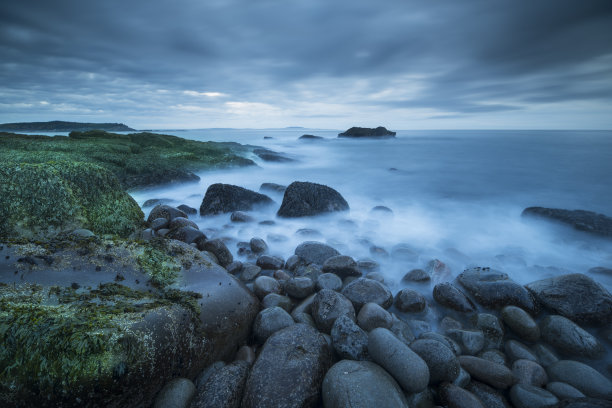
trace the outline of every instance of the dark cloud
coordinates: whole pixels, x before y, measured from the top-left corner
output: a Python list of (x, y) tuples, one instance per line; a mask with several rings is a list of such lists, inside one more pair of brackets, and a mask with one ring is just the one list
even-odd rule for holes
[(235, 0), (133, 1), (21, 0), (0, 5), (0, 91), (1, 121), (10, 121), (15, 115), (72, 114), (94, 115), (119, 113), (146, 122), (146, 116), (167, 113), (167, 106), (208, 115), (222, 115), (225, 102), (232, 110), (244, 105), (252, 108), (300, 106), (322, 103), (336, 106), (338, 113), (301, 111), (304, 117), (346, 117), (349, 112), (375, 114), (377, 109), (429, 109), (431, 117), (446, 118), (501, 112), (528, 111), (535, 105), (586, 100), (603, 108), (612, 102), (612, 1), (545, 0), (530, 2), (476, 0), (423, 2), (400, 0), (364, 1)]

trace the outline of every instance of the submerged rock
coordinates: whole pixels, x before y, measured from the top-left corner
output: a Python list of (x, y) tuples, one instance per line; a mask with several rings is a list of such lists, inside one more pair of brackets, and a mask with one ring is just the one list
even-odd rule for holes
[(285, 191), (281, 206), (277, 213), (279, 217), (291, 218), (296, 217), (312, 216), (331, 212), (344, 211), (349, 210), (349, 206), (345, 199), (333, 188), (319, 184), (307, 182), (294, 182), (289, 185)]
[(573, 210), (555, 209), (539, 207), (529, 207), (523, 211), (522, 216), (538, 217), (560, 222), (572, 226), (574, 229), (605, 237), (612, 238), (612, 218), (605, 215), (596, 213), (591, 211), (579, 210)]
[(245, 211), (252, 210), (255, 206), (273, 204), (274, 202), (267, 196), (238, 186), (218, 183), (210, 185), (208, 188), (200, 208), (200, 215), (212, 215), (237, 211)]

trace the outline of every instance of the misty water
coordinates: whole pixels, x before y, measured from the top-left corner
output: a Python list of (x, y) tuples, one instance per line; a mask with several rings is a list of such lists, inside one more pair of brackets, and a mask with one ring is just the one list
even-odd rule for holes
[[(450, 267), (453, 277), (469, 266), (487, 266), (505, 272), (521, 284), (569, 272), (585, 273), (595, 266), (612, 267), (612, 242), (573, 231), (569, 228), (521, 217), (522, 209), (531, 206), (591, 210), (612, 216), (612, 131), (399, 131), (396, 138), (377, 140), (338, 139), (338, 131), (307, 129), (245, 130), (225, 129), (161, 131), (194, 140), (230, 141), (260, 146), (283, 153), (296, 161), (289, 163), (265, 162), (253, 155), (258, 167), (200, 172), (200, 183), (176, 184), (131, 193), (141, 206), (148, 199), (170, 199), (170, 205), (186, 204), (198, 209), (208, 186), (215, 183), (229, 183), (257, 191), (263, 182), (287, 185), (294, 181), (308, 181), (327, 185), (339, 191), (351, 206), (349, 212), (309, 218), (279, 219), (275, 215), (283, 195), (267, 193), (278, 205), (252, 212), (257, 221), (274, 220), (274, 225), (230, 223), (230, 214), (208, 217), (191, 217), (209, 237), (224, 238), (237, 260), (248, 261), (237, 254), (237, 243), (259, 236), (268, 242), (271, 254), (287, 259), (299, 243), (309, 240), (325, 242), (358, 260), (369, 258), (381, 263), (380, 272), (394, 292), (405, 285), (400, 282), (403, 275), (414, 268), (425, 268), (431, 260), (438, 259)], [(590, 275), (608, 288), (612, 288), (612, 276)], [(386, 206), (394, 212), (392, 216), (370, 211), (374, 206)], [(303, 134), (315, 134), (326, 139), (313, 141), (297, 140)], [(416, 253), (416, 257), (398, 255), (397, 247), (409, 248)], [(370, 252), (372, 245), (382, 248), (390, 255)], [(307, 234), (297, 232), (304, 229), (314, 230)]]

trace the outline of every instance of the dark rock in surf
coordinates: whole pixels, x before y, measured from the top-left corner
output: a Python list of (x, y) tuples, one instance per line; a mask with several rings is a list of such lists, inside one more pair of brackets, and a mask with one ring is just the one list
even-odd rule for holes
[(200, 215), (212, 215), (237, 211), (248, 211), (259, 205), (267, 205), (275, 203), (267, 196), (238, 186), (218, 183), (210, 186), (208, 188), (200, 208)]
[(166, 205), (161, 204), (154, 207), (151, 211), (148, 217), (147, 222), (151, 222), (156, 219), (161, 218), (166, 218), (169, 222), (178, 217), (187, 218), (187, 214), (184, 212), (174, 207)]
[(239, 360), (218, 369), (213, 372), (198, 391), (191, 405), (191, 408), (238, 408), (240, 405), (249, 371), (249, 362)]
[(280, 193), (280, 194), (284, 193), (287, 187), (286, 186), (274, 183), (262, 183), (259, 189), (260, 192), (266, 192), (266, 191), (274, 193)]
[(295, 160), (285, 156), (283, 154), (266, 149), (258, 148), (253, 150), (253, 153), (263, 160), (269, 162), (294, 162)]
[(555, 221), (569, 225), (575, 229), (581, 231), (605, 237), (612, 238), (612, 218), (605, 215), (596, 213), (591, 211), (579, 210), (575, 210), (555, 209), (539, 207), (529, 207), (523, 211), (522, 216), (527, 217), (529, 216), (542, 218)]
[(182, 211), (189, 215), (194, 215), (198, 213), (197, 209), (191, 207), (184, 204), (182, 204), (177, 207), (177, 208)]
[(278, 216), (288, 218), (311, 216), (332, 212), (343, 211), (349, 211), (349, 206), (345, 199), (333, 188), (319, 184), (307, 182), (293, 182), (286, 189), (281, 206), (277, 213)]
[(302, 140), (317, 140), (324, 139), (323, 137), (314, 135), (306, 134), (304, 134), (297, 139)]
[[(294, 253), (307, 264), (313, 263), (320, 265), (324, 265), (326, 261), (330, 258), (340, 255), (338, 251), (332, 247), (323, 243), (312, 241), (306, 241), (297, 246)], [(330, 270), (325, 272), (330, 272), (334, 273), (336, 272)]]
[(380, 126), (376, 128), (369, 128), (353, 127), (344, 132), (338, 134), (338, 137), (357, 138), (388, 138), (396, 136), (396, 132), (389, 131), (384, 127)]

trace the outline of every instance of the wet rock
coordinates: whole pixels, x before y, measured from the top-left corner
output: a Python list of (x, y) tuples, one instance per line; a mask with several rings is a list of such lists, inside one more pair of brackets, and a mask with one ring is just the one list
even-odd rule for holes
[(510, 361), (516, 361), (514, 360), (524, 359), (533, 361), (538, 362), (538, 359), (534, 352), (529, 348), (527, 346), (516, 340), (511, 339), (506, 341), (504, 345), (504, 350)]
[(348, 316), (352, 321), (356, 320), (355, 311), (352, 302), (341, 294), (331, 290), (323, 289), (314, 296), (311, 307), (311, 314), (315, 322), (317, 327), (321, 332), (329, 334), (334, 323), (337, 318), (343, 315)]
[(476, 381), (471, 381), (465, 388), (477, 397), (483, 404), (487, 408), (512, 408), (508, 402), (505, 397), (493, 388), (483, 383)]
[(202, 203), (200, 207), (200, 215), (212, 215), (237, 211), (248, 211), (257, 206), (269, 205), (275, 203), (267, 196), (238, 186), (218, 183), (209, 186), (206, 192)]
[(341, 293), (349, 299), (353, 304), (356, 310), (360, 310), (363, 305), (367, 303), (375, 303), (386, 309), (392, 305), (393, 301), (393, 297), (388, 288), (379, 282), (370, 279), (360, 278), (351, 282), (342, 289)]
[(543, 340), (554, 347), (560, 352), (565, 355), (595, 358), (601, 357), (605, 351), (601, 343), (593, 336), (570, 320), (562, 316), (556, 315), (552, 315), (546, 317), (541, 323), (541, 331)]
[(380, 365), (391, 374), (406, 392), (412, 393), (419, 392), (425, 389), (429, 381), (429, 370), (427, 364), (414, 352), (391, 332), (383, 328), (378, 328), (371, 331), (368, 336), (368, 351), (374, 362)]
[(553, 313), (561, 315), (579, 324), (585, 324), (599, 326), (612, 322), (612, 295), (604, 288), (589, 277), (583, 274), (569, 274), (532, 282), (526, 286), (543, 306)]
[(536, 344), (533, 348), (534, 352), (537, 357), (535, 361), (539, 362), (542, 366), (546, 368), (559, 360), (556, 354), (547, 346), (543, 344)]
[(151, 229), (155, 231), (157, 231), (164, 228), (168, 228), (169, 224), (169, 222), (167, 218), (156, 218), (149, 223)]
[(566, 383), (553, 381), (546, 384), (546, 389), (553, 394), (560, 400), (569, 399), (585, 398), (584, 394), (572, 386)]
[[(379, 263), (371, 259), (367, 258), (365, 259), (361, 259), (357, 261), (357, 267), (360, 272), (365, 273), (377, 271), (381, 268), (380, 267)], [(354, 276), (358, 276), (360, 275), (356, 275)]]
[(387, 407), (408, 408), (407, 402), (401, 389), (395, 380), (381, 367), (371, 362), (343, 360), (337, 363), (329, 370), (324, 379), (322, 388), (323, 404), (326, 408), (342, 408), (349, 407), (356, 408)]
[(429, 381), (429, 385), (434, 385), (444, 381), (451, 382), (458, 377), (460, 369), (460, 365), (453, 351), (439, 341), (428, 339), (420, 339), (414, 341), (410, 344), (410, 348), (424, 360), (429, 369), (430, 376)]
[(450, 408), (488, 408), (483, 405), (479, 398), (478, 398), (473, 394), (465, 389), (449, 383), (443, 383), (438, 389), (439, 397), (444, 404)]
[(369, 360), (368, 347), (368, 334), (355, 323), (351, 318), (346, 315), (340, 315), (335, 321), (331, 330), (331, 335), (333, 347), (340, 358), (354, 360)]
[(249, 366), (253, 364), (256, 358), (253, 348), (246, 345), (245, 345), (241, 347), (240, 348), (234, 357), (234, 361), (243, 361), (247, 362)]
[(366, 303), (359, 312), (357, 318), (357, 322), (360, 327), (367, 332), (368, 332), (378, 327), (391, 328), (393, 321), (391, 314), (377, 304), (373, 303)]
[(574, 387), (589, 397), (605, 399), (612, 399), (612, 382), (599, 372), (593, 368), (581, 362), (570, 360), (560, 360), (547, 367), (547, 371), (550, 381), (564, 382)]
[(330, 212), (343, 211), (349, 210), (348, 202), (335, 190), (327, 186), (319, 184), (307, 182), (294, 182), (289, 185), (285, 191), (282, 203), (277, 215), (281, 217), (297, 217), (312, 216)]
[(486, 307), (493, 308), (502, 308), (509, 305), (519, 306), (530, 313), (535, 313), (537, 310), (537, 305), (529, 292), (522, 286), (511, 280), (507, 274), (486, 268), (481, 268), (477, 267), (466, 270), (458, 276), (457, 280), (476, 300), (480, 304)]
[(458, 376), (453, 382), (453, 384), (457, 386), (462, 388), (466, 388), (468, 384), (472, 381), (472, 379), (469, 373), (462, 367), (460, 367), (460, 371)]
[(487, 360), (472, 356), (459, 356), (458, 358), (461, 365), (472, 377), (497, 389), (503, 390), (509, 388), (514, 382), (514, 378), (512, 372), (505, 366)]
[(512, 371), (518, 383), (527, 384), (539, 387), (543, 386), (548, 382), (548, 378), (546, 372), (542, 366), (531, 360), (520, 359), (515, 361), (512, 366)]
[(261, 268), (268, 270), (274, 270), (281, 269), (284, 265), (284, 260), (280, 257), (268, 255), (262, 255), (257, 258), (256, 264)]
[(445, 346), (452, 350), (455, 355), (461, 355), (461, 347), (452, 339), (448, 337), (435, 332), (427, 331), (429, 332), (424, 332), (419, 335), (418, 339), (429, 339), (441, 342)]
[(250, 364), (246, 361), (236, 361), (215, 371), (208, 379), (198, 391), (196, 396), (193, 401), (190, 408), (239, 408), (241, 403), (248, 374)]
[(541, 388), (531, 385), (519, 383), (514, 385), (510, 391), (509, 394), (510, 399), (516, 408), (552, 408), (556, 407), (559, 400), (551, 393)]
[(174, 239), (190, 244), (194, 242), (199, 242), (199, 240), (206, 240), (206, 236), (199, 229), (189, 226), (184, 226), (175, 229), (171, 229), (166, 235), (167, 238)]
[(338, 134), (338, 137), (343, 138), (343, 137), (350, 138), (384, 138), (395, 137), (396, 132), (390, 131), (384, 127), (380, 126), (375, 128), (352, 127), (344, 132)]
[(536, 342), (540, 337), (540, 330), (538, 326), (531, 316), (521, 308), (514, 306), (507, 306), (502, 309), (501, 315), (504, 322), (512, 331), (524, 340), (531, 342)]
[(508, 360), (506, 356), (502, 351), (495, 349), (489, 349), (481, 352), (477, 355), (478, 357), (497, 363), (502, 365), (506, 365), (508, 364)]
[(503, 327), (499, 318), (493, 315), (485, 313), (478, 313), (473, 320), (475, 328), (476, 328), (482, 331), (485, 337), (485, 343), (484, 348), (500, 348), (503, 340), (504, 332)]
[(294, 277), (287, 280), (284, 286), (285, 292), (290, 296), (297, 299), (301, 299), (305, 298), (310, 295), (314, 292), (315, 286), (314, 282), (310, 278), (306, 277)]
[(227, 265), (225, 269), (231, 274), (234, 275), (238, 275), (242, 270), (243, 266), (242, 262), (238, 261), (235, 261)]
[(463, 353), (470, 355), (475, 355), (482, 350), (485, 344), (485, 338), (483, 332), (479, 330), (452, 329), (447, 331), (446, 335), (459, 344)]
[[(314, 241), (306, 241), (297, 246), (295, 250), (295, 255), (302, 259), (306, 264), (313, 263), (320, 265), (324, 265), (329, 258), (340, 255), (338, 251), (326, 244)], [(325, 271), (328, 272), (337, 273), (333, 271)]]
[(190, 215), (196, 215), (197, 213), (197, 209), (196, 209), (184, 204), (181, 204), (176, 208), (184, 212), (185, 214)]
[(249, 282), (255, 279), (260, 275), (261, 269), (259, 266), (251, 264), (244, 264), (240, 275), (240, 279), (244, 282)]
[(402, 279), (402, 282), (406, 282), (425, 283), (430, 282), (431, 278), (428, 273), (421, 269), (414, 269), (406, 273)]
[(318, 278), (316, 284), (316, 290), (318, 291), (324, 289), (328, 289), (336, 291), (340, 291), (342, 288), (342, 280), (336, 274), (332, 273), (322, 273)]
[(402, 312), (421, 312), (425, 309), (426, 305), (426, 301), (424, 297), (419, 293), (413, 290), (409, 289), (402, 289), (396, 294), (395, 299), (395, 304), (396, 308)]
[(406, 344), (410, 344), (415, 338), (411, 328), (407, 323), (392, 314), (393, 323), (390, 329), (393, 334), (395, 334), (398, 339)]
[(305, 277), (310, 278), (313, 282), (317, 282), (320, 275), (322, 274), (321, 269), (317, 264), (311, 264), (307, 266), (298, 267), (295, 272), (295, 275), (299, 277)]
[(259, 299), (263, 299), (267, 295), (271, 293), (275, 293), (279, 294), (281, 291), (281, 287), (279, 282), (272, 277), (264, 276), (260, 276), (255, 279), (253, 289), (255, 294)]
[(573, 210), (555, 209), (539, 207), (529, 207), (523, 211), (522, 216), (527, 217), (537, 217), (555, 221), (569, 225), (577, 230), (605, 237), (612, 237), (612, 218), (591, 211), (579, 210)]
[(168, 228), (171, 229), (176, 229), (188, 226), (198, 230), (199, 228), (196, 223), (184, 217), (174, 217), (169, 223)]
[(284, 328), (295, 324), (293, 319), (285, 310), (277, 306), (264, 309), (257, 315), (253, 328), (253, 332), (256, 340), (259, 344), (263, 344), (267, 339), (270, 336), (274, 333)]
[(591, 398), (579, 398), (577, 399), (564, 400), (559, 403), (558, 408), (612, 408), (612, 403), (608, 400), (599, 399)]
[(443, 262), (437, 259), (432, 259), (434, 260), (429, 261), (427, 265), (426, 270), (428, 274), (434, 282), (441, 282), (450, 281), (452, 278), (452, 273), (449, 267)]
[(255, 218), (242, 211), (235, 211), (231, 213), (230, 218), (231, 222), (240, 223), (247, 223), (254, 222)]
[(266, 342), (253, 366), (247, 381), (242, 406), (243, 408), (270, 407), (316, 407), (319, 400), (322, 381), (331, 364), (331, 351), (324, 337), (313, 328), (303, 324), (296, 324), (273, 334)]
[(201, 241), (198, 242), (198, 249), (202, 251), (207, 251), (212, 253), (218, 259), (219, 265), (225, 267), (233, 262), (233, 256), (225, 244), (221, 239), (211, 239), (213, 240)]
[(262, 183), (259, 189), (259, 191), (263, 193), (268, 192), (276, 193), (278, 194), (282, 194), (286, 191), (286, 186), (274, 183)]
[(176, 378), (165, 385), (159, 393), (156, 398), (153, 408), (188, 408), (195, 394), (196, 390), (194, 384), (189, 380), (185, 378)]
[(290, 313), (292, 310), (294, 305), (292, 300), (288, 297), (275, 293), (270, 293), (264, 297), (262, 301), (262, 308), (269, 308), (277, 306), (281, 308)]
[(196, 391), (202, 388), (202, 387), (211, 375), (219, 369), (225, 366), (227, 364), (223, 361), (216, 361), (210, 365), (200, 372), (196, 378), (194, 382), (196, 389)]
[(440, 322), (440, 326), (439, 326), (442, 333), (444, 333), (449, 330), (452, 329), (462, 329), (463, 325), (458, 321), (448, 316), (445, 316)]
[(443, 306), (456, 311), (463, 312), (472, 312), (476, 310), (475, 306), (471, 300), (459, 289), (449, 282), (436, 284), (433, 290), (433, 297), (436, 302)]
[(172, 220), (177, 217), (187, 218), (187, 214), (184, 212), (174, 207), (166, 205), (156, 205), (151, 211), (146, 221), (150, 223), (155, 219), (162, 218), (166, 219), (169, 223)]
[(342, 255), (337, 255), (328, 258), (323, 264), (322, 271), (326, 273), (332, 273), (338, 276), (343, 279), (349, 276), (356, 276), (358, 277), (362, 275), (358, 267), (357, 262), (352, 258), (348, 256)]
[(260, 238), (252, 238), (249, 243), (251, 251), (256, 254), (260, 254), (265, 253), (268, 251), (268, 246), (264, 240)]

